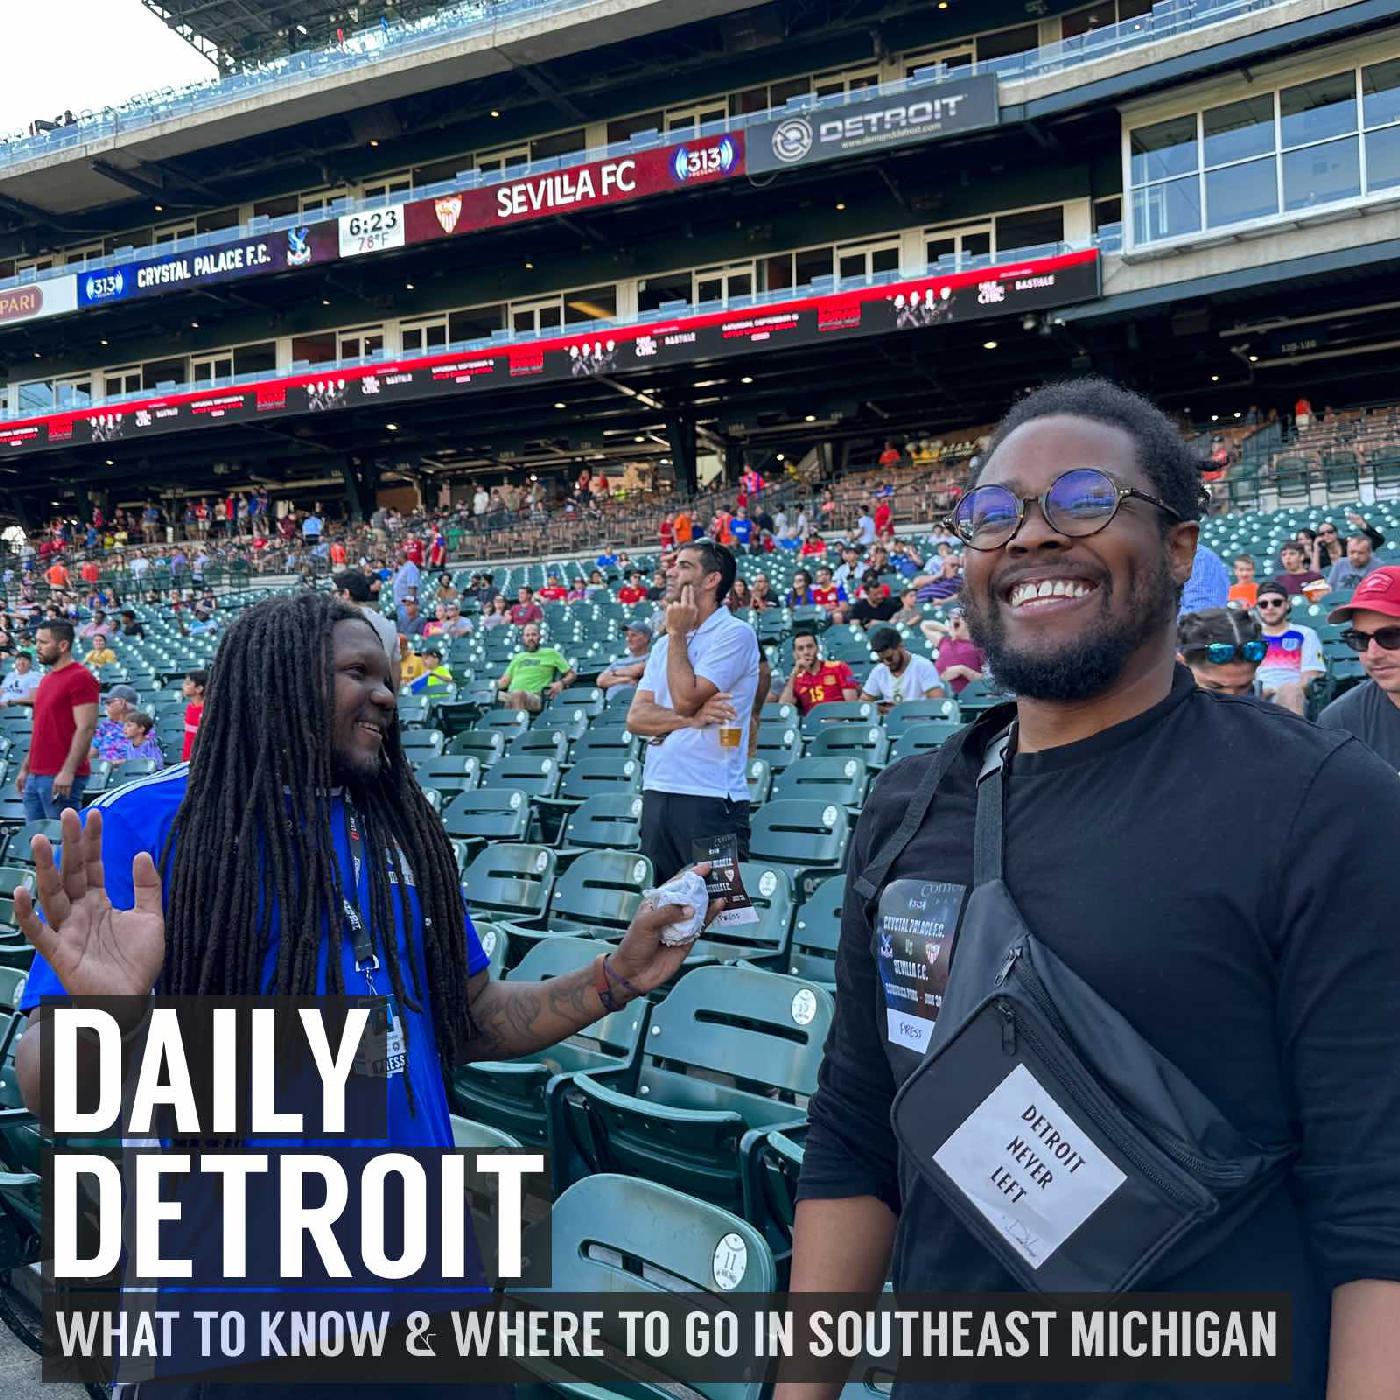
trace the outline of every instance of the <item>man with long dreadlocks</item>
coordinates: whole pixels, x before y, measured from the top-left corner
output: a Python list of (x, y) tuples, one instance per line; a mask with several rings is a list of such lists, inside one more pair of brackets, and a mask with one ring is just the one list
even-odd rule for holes
[[(660, 986), (677, 972), (689, 948), (662, 946), (659, 932), (685, 912), (673, 906), (642, 910), (619, 945), (585, 971), (537, 984), (495, 982), (465, 908), (451, 842), (415, 780), (400, 744), (388, 655), (361, 612), (326, 594), (303, 594), (251, 607), (228, 631), (215, 658), (192, 762), (128, 785), (89, 807), (84, 826), (74, 811), (65, 812), (60, 866), (46, 838), (33, 841), (38, 902), (25, 895), (16, 900), (17, 921), (37, 950), (22, 1008), (32, 1011), (44, 996), (229, 996), (370, 993), (391, 996), (402, 1010), (403, 1064), (390, 1071), (387, 1136), (395, 1146), (451, 1147), (452, 1139), (442, 1068), (472, 1059), (510, 1059), (557, 1043), (603, 1015), (605, 1009)], [(33, 1017), (16, 1054), (22, 1093), (31, 1107), (40, 1104), (40, 1028)]]

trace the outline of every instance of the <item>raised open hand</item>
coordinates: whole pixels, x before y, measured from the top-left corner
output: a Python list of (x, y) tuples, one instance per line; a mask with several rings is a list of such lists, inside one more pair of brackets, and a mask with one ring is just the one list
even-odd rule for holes
[(36, 868), (37, 896), (45, 917), (40, 920), (33, 897), (24, 888), (15, 892), (15, 915), (22, 932), (53, 969), (66, 991), (73, 996), (148, 996), (162, 969), (165, 952), (164, 923), (160, 878), (150, 854), (141, 851), (134, 859), (132, 869), (135, 905), (131, 910), (114, 909), (107, 896), (101, 852), (101, 811), (92, 809), (84, 826), (72, 808), (63, 811), (61, 865), (55, 865), (52, 845), (45, 836), (34, 836), (31, 846)]

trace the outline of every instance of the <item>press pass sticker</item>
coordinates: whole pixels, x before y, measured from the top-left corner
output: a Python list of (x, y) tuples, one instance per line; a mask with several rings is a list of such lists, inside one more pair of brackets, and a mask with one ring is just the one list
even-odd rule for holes
[(1123, 1172), (1105, 1155), (1023, 1064), (1018, 1064), (933, 1154), (933, 1160), (991, 1225), (1034, 1268), (1038, 1268), (1126, 1181)]
[(713, 929), (724, 929), (756, 924), (759, 916), (744, 888), (739, 868), (737, 835), (732, 832), (717, 836), (696, 838), (692, 845), (692, 863), (710, 862), (711, 868), (706, 880), (707, 893), (711, 902), (723, 897), (727, 906), (709, 926)]
[(876, 923), (876, 962), (885, 995), (888, 1041), (923, 1055), (943, 1000), (956, 930), (966, 888), (959, 884), (903, 879), (891, 883), (881, 892)]

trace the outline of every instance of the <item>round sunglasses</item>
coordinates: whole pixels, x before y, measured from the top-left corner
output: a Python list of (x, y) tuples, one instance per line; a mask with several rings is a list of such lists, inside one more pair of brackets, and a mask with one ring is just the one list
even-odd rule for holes
[(1260, 639), (1254, 639), (1240, 644), (1219, 642), (1196, 645), (1185, 650), (1187, 656), (1201, 656), (1212, 665), (1227, 665), (1237, 660), (1257, 664), (1264, 660), (1268, 651), (1268, 643)]
[(1365, 652), (1372, 641), (1384, 650), (1391, 651), (1400, 650), (1400, 625), (1381, 628), (1369, 633), (1353, 628), (1344, 631), (1341, 635), (1341, 640), (1351, 649), (1358, 653)]
[[(977, 486), (964, 495), (943, 523), (970, 548), (985, 552), (1004, 547), (1015, 537), (1024, 521), (1027, 505), (1037, 502), (1047, 523), (1060, 534), (1077, 538), (1090, 536), (1106, 528), (1127, 498), (1135, 498), (1157, 507), (1179, 522), (1184, 517), (1161, 499), (1120, 483), (1102, 469), (1083, 467), (1064, 471), (1039, 495), (1022, 497), (1004, 485)], [(1202, 492), (1202, 506), (1210, 497)]]

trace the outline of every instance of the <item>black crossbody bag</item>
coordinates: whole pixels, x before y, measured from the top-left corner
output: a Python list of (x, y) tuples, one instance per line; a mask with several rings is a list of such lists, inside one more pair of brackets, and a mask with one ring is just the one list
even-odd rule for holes
[[(1005, 756), (1012, 732), (1004, 732), (989, 744), (979, 779), (974, 844), (974, 884), (958, 935), (946, 992), (924, 1058), (902, 1085), (892, 1107), (892, 1124), (902, 1150), (948, 1207), (1024, 1287), (1041, 1292), (1117, 1292), (1159, 1281), (1216, 1248), (1266, 1196), (1297, 1149), (1294, 1144), (1261, 1147), (1238, 1131), (1203, 1092), (1029, 929), (1004, 881)], [(893, 863), (926, 815), (937, 784), (963, 747), (1006, 723), (1007, 710), (951, 739), (891, 841), (852, 885), (862, 898), (873, 899)]]

